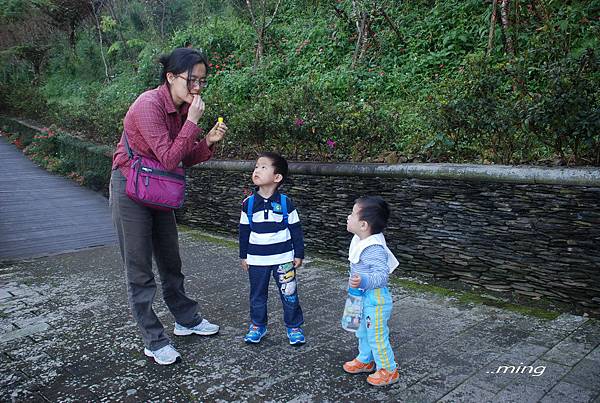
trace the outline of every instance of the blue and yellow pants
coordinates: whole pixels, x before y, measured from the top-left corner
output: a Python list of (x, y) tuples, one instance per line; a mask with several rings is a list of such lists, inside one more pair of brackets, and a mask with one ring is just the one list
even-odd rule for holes
[(389, 342), (389, 332), (388, 321), (391, 315), (393, 304), (391, 295), (387, 287), (364, 291), (364, 295), (362, 320), (359, 328), (356, 333), (359, 345), (359, 355), (355, 358), (364, 363), (368, 363), (375, 361), (377, 369), (385, 369), (392, 372), (397, 366), (395, 361), (393, 352)]

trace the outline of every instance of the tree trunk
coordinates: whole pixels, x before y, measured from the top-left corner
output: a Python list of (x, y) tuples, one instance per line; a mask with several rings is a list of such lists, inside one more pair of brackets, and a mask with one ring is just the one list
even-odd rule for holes
[[(107, 81), (110, 81), (110, 75), (109, 77), (108, 67), (105, 56), (103, 46), (103, 41), (102, 32), (99, 20), (97, 11), (94, 5), (94, 1), (90, 0), (90, 2), (96, 25), (96, 27), (98, 31), (99, 42), (101, 53), (101, 57), (104, 65), (105, 71), (105, 76)], [(102, 7), (102, 4), (100, 4), (100, 7)]]
[(353, 54), (352, 63), (351, 67), (354, 68), (359, 61), (361, 57), (366, 34), (367, 17), (366, 13), (361, 13), (360, 20), (356, 22), (357, 28), (357, 39), (355, 45), (355, 50)]
[(75, 29), (75, 25), (74, 21), (70, 21), (69, 24), (69, 44), (74, 54), (75, 51), (76, 44)]
[(254, 72), (262, 60), (262, 59), (264, 52), (264, 32), (260, 32), (259, 34), (258, 32), (257, 42), (257, 46), (255, 52), (255, 59), (253, 67)]
[(166, 11), (166, 6), (165, 1), (161, 1), (162, 7), (162, 11), (160, 27), (161, 39), (164, 40), (164, 23)]
[(357, 36), (354, 53), (353, 54), (351, 67), (354, 68), (360, 61), (366, 50), (368, 38), (369, 21), (370, 17), (368, 10), (364, 9), (360, 3), (360, 1), (352, 0), (352, 3), (355, 21)]
[(490, 26), (489, 30), (488, 43), (487, 56), (489, 56), (493, 48), (494, 44), (495, 34), (495, 30), (497, 15), (497, 4), (498, 0), (493, 0), (492, 3), (492, 12), (490, 20)]
[(371, 22), (369, 14), (365, 12), (364, 23), (363, 29), (362, 42), (360, 47), (360, 51), (358, 59), (359, 61), (363, 59), (367, 49), (369, 42), (368, 44), (370, 37), (369, 38), (370, 28), (370, 22)]
[(514, 56), (514, 49), (513, 45), (512, 38), (509, 31), (510, 25), (509, 17), (510, 9), (509, 11), (510, 5), (510, 0), (502, 0), (501, 7), (501, 13), (502, 27), (506, 43), (506, 51), (512, 59)]
[(274, 10), (269, 21), (267, 16), (268, 10), (267, 0), (262, 0), (260, 4), (262, 5), (260, 24), (257, 20), (252, 4), (250, 0), (246, 0), (246, 4), (251, 17), (251, 23), (257, 35), (257, 42), (255, 52), (255, 59), (253, 69), (254, 71), (261, 62), (264, 54), (265, 42), (268, 28), (273, 22), (276, 16), (281, 0), (277, 0)]

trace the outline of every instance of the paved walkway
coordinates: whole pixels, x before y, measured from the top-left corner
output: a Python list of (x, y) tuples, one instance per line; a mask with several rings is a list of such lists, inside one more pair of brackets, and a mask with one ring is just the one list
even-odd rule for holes
[(72, 181), (58, 175), (54, 175), (35, 165), (13, 145), (7, 142), (6, 138), (0, 136), (0, 211), (0, 261), (36, 256), (41, 256), (100, 245), (116, 244), (116, 238), (111, 221), (106, 199), (99, 194), (82, 187)]
[[(116, 247), (106, 247), (0, 266), (0, 400), (29, 401), (342, 401), (461, 402), (600, 402), (600, 322), (566, 314), (553, 321), (546, 321), (480, 305), (465, 305), (448, 298), (394, 288), (395, 307), (391, 323), (391, 341), (400, 367), (400, 382), (387, 390), (368, 387), (364, 375), (346, 375), (340, 365), (356, 353), (355, 336), (342, 330), (339, 321), (345, 294), (346, 275), (326, 262), (309, 261), (300, 272), (300, 295), (306, 318), (307, 345), (296, 348), (287, 345), (278, 298), (270, 298), (270, 332), (260, 345), (245, 345), (241, 339), (246, 326), (248, 284), (245, 274), (239, 269), (236, 249), (221, 244), (194, 239), (190, 233), (182, 233), (181, 248), (189, 295), (199, 300), (204, 316), (222, 325), (220, 334), (212, 337), (173, 337), (184, 361), (170, 367), (161, 367), (143, 357), (141, 340), (128, 312), (121, 262)], [(158, 294), (156, 309), (172, 336), (173, 320)]]

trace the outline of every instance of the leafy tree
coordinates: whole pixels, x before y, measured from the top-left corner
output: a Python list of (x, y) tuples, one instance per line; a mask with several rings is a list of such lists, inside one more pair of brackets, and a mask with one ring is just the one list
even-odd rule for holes
[(76, 30), (83, 21), (92, 15), (93, 11), (93, 5), (87, 0), (38, 0), (35, 5), (41, 12), (49, 17), (57, 28), (68, 33), (69, 43), (72, 49), (75, 50), (76, 40)]
[(267, 32), (268, 29), (276, 18), (281, 2), (281, 0), (269, 1), (271, 0), (246, 0), (247, 10), (250, 16), (252, 26), (256, 33), (257, 38), (256, 43), (255, 53), (254, 70), (259, 65), (263, 57)]

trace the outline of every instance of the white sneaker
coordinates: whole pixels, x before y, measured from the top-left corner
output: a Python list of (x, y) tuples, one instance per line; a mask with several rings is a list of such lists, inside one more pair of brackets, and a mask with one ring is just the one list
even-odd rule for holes
[(175, 323), (174, 334), (178, 336), (185, 336), (194, 334), (201, 335), (213, 335), (219, 332), (219, 326), (211, 323), (204, 318), (201, 323), (193, 327), (189, 328), (179, 324), (177, 322)]
[(161, 365), (167, 365), (175, 363), (177, 359), (181, 357), (179, 353), (175, 350), (173, 346), (169, 344), (157, 350), (153, 351), (149, 350), (148, 348), (144, 348), (144, 354), (148, 357), (152, 357), (155, 361), (157, 363)]

